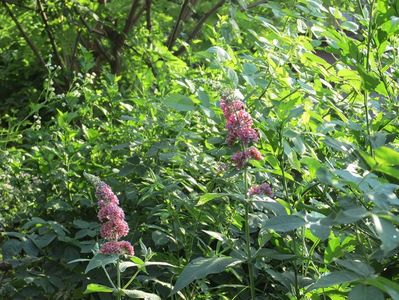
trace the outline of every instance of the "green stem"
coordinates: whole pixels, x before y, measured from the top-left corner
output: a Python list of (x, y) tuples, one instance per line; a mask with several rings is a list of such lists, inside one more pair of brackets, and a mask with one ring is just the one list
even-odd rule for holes
[(136, 277), (140, 271), (140, 269), (138, 269), (130, 279), (123, 287), (123, 289), (126, 289), (133, 281)]
[(121, 284), (120, 267), (120, 260), (118, 257), (117, 264), (117, 300), (121, 300), (122, 299), (121, 294)]
[[(279, 164), (282, 175), (283, 184), (285, 197), (285, 202), (290, 203), (288, 187), (286, 178), (285, 173), (285, 164), (286, 166), (285, 158), (283, 140), (283, 132), (284, 124), (283, 122), (279, 131), (279, 143), (281, 154), (281, 160)], [(295, 288), (296, 299), (301, 299), (299, 287), (298, 268), (295, 260), (293, 263), (294, 270)], [(297, 250), (296, 239), (295, 232), (292, 238), (295, 256), (297, 254)], [(294, 209), (294, 203), (291, 203), (292, 207), (291, 212), (292, 213)]]
[(103, 269), (105, 273), (107, 278), (114, 289), (117, 289), (114, 283), (111, 279), (105, 267), (106, 266), (102, 266)]
[[(255, 298), (255, 288), (253, 264), (251, 250), (250, 240), (250, 236), (249, 217), (250, 203), (249, 199), (245, 199), (245, 238), (247, 254), (248, 270), (250, 285), (251, 299), (254, 300)], [(248, 173), (246, 168), (244, 171), (244, 183), (245, 189), (244, 194), (245, 196), (248, 191), (249, 187), (248, 178)]]
[[(364, 87), (363, 91), (364, 101), (364, 106), (366, 123), (367, 133), (367, 139), (368, 139), (367, 143), (370, 150), (370, 153), (373, 157), (373, 149), (371, 141), (371, 126), (369, 118), (368, 96), (368, 92), (366, 88)], [(371, 49), (372, 33), (372, 27), (373, 9), (374, 1), (372, 1), (370, 7), (369, 18), (368, 29), (367, 42), (366, 63), (366, 71), (369, 72), (370, 70), (370, 53)]]

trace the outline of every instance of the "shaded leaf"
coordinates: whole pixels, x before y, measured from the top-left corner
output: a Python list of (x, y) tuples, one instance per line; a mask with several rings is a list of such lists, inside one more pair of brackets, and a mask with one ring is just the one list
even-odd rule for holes
[(264, 228), (274, 230), (278, 232), (285, 232), (297, 229), (298, 228), (305, 225), (305, 220), (302, 218), (298, 216), (292, 215), (279, 215), (281, 216), (276, 216), (268, 220), (262, 224)]
[(204, 278), (208, 275), (223, 272), (227, 268), (238, 264), (243, 261), (230, 257), (217, 257), (207, 258), (199, 257), (190, 262), (188, 265), (186, 265), (179, 277), (173, 289), (172, 294), (176, 293), (188, 285), (195, 280)]

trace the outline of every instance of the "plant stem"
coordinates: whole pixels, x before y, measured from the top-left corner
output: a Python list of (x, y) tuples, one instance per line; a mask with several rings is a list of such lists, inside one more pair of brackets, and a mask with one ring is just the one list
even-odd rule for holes
[[(245, 199), (245, 238), (247, 254), (248, 271), (250, 287), (251, 297), (252, 300), (255, 299), (255, 286), (253, 268), (252, 256), (251, 252), (250, 237), (249, 216), (250, 204), (249, 199)], [(244, 194), (245, 196), (249, 188), (248, 177), (248, 173), (246, 168), (245, 167), (244, 174), (244, 183), (245, 189)]]
[(105, 267), (106, 266), (102, 266), (103, 269), (106, 275), (106, 276), (114, 289), (117, 289), (114, 283), (111, 279)]
[[(283, 184), (285, 197), (284, 197), (286, 202), (291, 204), (292, 206), (293, 207), (295, 203), (290, 203), (288, 187), (286, 178), (285, 173), (285, 164), (286, 166), (285, 157), (283, 139), (283, 132), (284, 124), (283, 122), (279, 131), (279, 145), (281, 153), (281, 160), (279, 164), (282, 175)], [(298, 269), (295, 261), (294, 260), (293, 265), (294, 271), (295, 287), (294, 285), (295, 290), (295, 294), (297, 299), (301, 299), (299, 287), (298, 273)], [(295, 232), (292, 237), (293, 244), (295, 256), (297, 253), (297, 249)], [(292, 213), (294, 209), (293, 208), (292, 207), (291, 212)]]
[(133, 281), (136, 277), (140, 271), (140, 270), (139, 268), (129, 280), (123, 287), (123, 289), (126, 289)]
[[(368, 29), (367, 42), (366, 63), (366, 71), (369, 72), (370, 70), (370, 53), (371, 49), (372, 33), (373, 9), (374, 1), (372, 1), (370, 5), (369, 18)], [(371, 141), (371, 126), (369, 118), (368, 96), (368, 92), (365, 86), (363, 90), (364, 102), (364, 106), (366, 123), (367, 133), (367, 139), (368, 139), (367, 143), (370, 150), (370, 154), (373, 156), (373, 149)]]
[(120, 260), (118, 257), (117, 264), (117, 300), (121, 300), (121, 285), (120, 268)]

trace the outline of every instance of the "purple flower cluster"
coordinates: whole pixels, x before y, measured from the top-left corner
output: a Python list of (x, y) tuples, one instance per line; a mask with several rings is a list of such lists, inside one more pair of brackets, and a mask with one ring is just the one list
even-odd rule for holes
[[(253, 127), (253, 121), (251, 116), (246, 110), (245, 104), (242, 102), (236, 94), (232, 94), (221, 97), (220, 106), (226, 120), (226, 127), (228, 131), (227, 144), (230, 146), (239, 141), (244, 149), (233, 154), (232, 156), (232, 160), (235, 166), (240, 169), (246, 166), (249, 159), (262, 160), (263, 158), (259, 150), (255, 146), (247, 147), (251, 143), (256, 143), (259, 139), (258, 132)], [(265, 183), (251, 187), (248, 193), (249, 196), (258, 195), (267, 195), (271, 197), (273, 196), (272, 190), (269, 184)]]
[(132, 245), (127, 241), (112, 241), (105, 243), (101, 248), (100, 252), (104, 254), (123, 254), (134, 255), (134, 250)]
[(246, 163), (249, 159), (262, 160), (263, 158), (260, 152), (256, 147), (252, 146), (251, 147), (243, 151), (237, 152), (232, 155), (232, 160), (238, 169), (240, 169), (244, 167)]
[(247, 146), (250, 142), (257, 142), (259, 138), (256, 130), (252, 128), (253, 122), (252, 118), (249, 113), (245, 111), (245, 106), (243, 102), (239, 100), (234, 100), (230, 101), (226, 98), (220, 100), (220, 105), (226, 119), (226, 127), (228, 131), (228, 135), (227, 140), (228, 145), (233, 145), (236, 141), (240, 141)]
[(269, 184), (265, 182), (260, 185), (255, 185), (250, 188), (248, 192), (249, 197), (250, 196), (259, 195), (266, 195), (272, 198), (273, 194), (272, 190)]
[(100, 253), (107, 254), (123, 254), (134, 255), (134, 250), (132, 245), (127, 241), (119, 241), (119, 239), (127, 235), (129, 231), (129, 227), (125, 219), (125, 214), (121, 207), (119, 207), (119, 201), (117, 197), (109, 186), (94, 176), (89, 174), (84, 175), (95, 185), (96, 191), (96, 197), (98, 200), (99, 209), (98, 218), (102, 224), (100, 232), (102, 238), (108, 241), (100, 247)]

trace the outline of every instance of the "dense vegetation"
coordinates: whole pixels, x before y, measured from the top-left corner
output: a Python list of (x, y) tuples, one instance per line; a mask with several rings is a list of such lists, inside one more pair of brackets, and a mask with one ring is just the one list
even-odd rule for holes
[[(0, 299), (108, 299), (115, 298), (168, 299), (264, 299), (361, 300), (399, 299), (399, 217), (398, 213), (399, 155), (399, 2), (394, 0), (289, 0), (285, 1), (215, 0), (114, 0), (20, 1), (2, 0), (0, 8), (0, 76), (2, 105), (0, 109), (0, 246)], [(98, 180), (97, 176), (108, 185), (117, 196), (130, 232), (123, 239), (134, 246), (135, 256), (99, 253), (104, 241), (101, 237), (97, 199), (105, 196), (98, 192)], [(239, 144), (232, 135), (231, 119), (225, 108), (226, 101), (237, 101), (246, 105), (235, 109), (253, 120), (248, 130), (256, 135)], [(265, 195), (254, 195), (268, 187)]]

